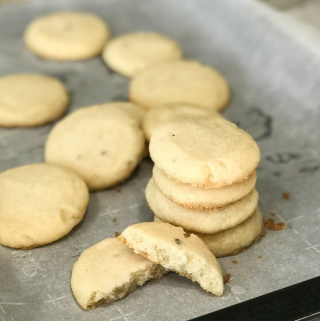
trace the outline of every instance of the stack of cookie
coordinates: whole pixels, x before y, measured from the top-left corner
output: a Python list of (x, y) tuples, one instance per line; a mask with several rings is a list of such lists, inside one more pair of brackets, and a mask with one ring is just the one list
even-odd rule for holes
[(255, 241), (259, 240), (264, 231), (263, 217), (258, 208), (258, 194), (255, 189), (256, 177), (256, 168), (260, 159), (260, 154), (258, 146), (251, 136), (232, 123), (224, 119), (210, 116), (190, 115), (171, 119), (159, 125), (152, 135), (150, 145), (150, 155), (155, 163), (153, 177), (147, 186), (146, 197), (149, 204), (155, 215), (155, 220), (162, 221), (183, 227), (187, 231), (197, 234), (208, 246), (217, 257), (236, 254), (244, 249)]

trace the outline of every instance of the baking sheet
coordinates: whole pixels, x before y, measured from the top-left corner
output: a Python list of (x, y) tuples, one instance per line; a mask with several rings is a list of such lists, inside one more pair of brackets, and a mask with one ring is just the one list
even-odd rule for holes
[[(145, 202), (144, 191), (153, 166), (151, 160), (145, 160), (128, 181), (121, 186), (121, 193), (111, 190), (92, 194), (85, 219), (68, 235), (55, 243), (28, 251), (16, 250), (0, 246), (0, 321), (31, 320), (120, 320), (185, 320), (223, 308), (304, 280), (320, 275), (320, 206), (319, 202), (320, 184), (320, 128), (319, 124), (320, 86), (320, 62), (317, 47), (284, 26), (281, 16), (259, 3), (251, 0), (196, 0), (152, 0), (64, 1), (60, 0), (29, 3), (0, 8), (0, 76), (18, 72), (40, 72), (60, 78), (70, 90), (72, 102), (69, 112), (88, 105), (127, 99), (128, 80), (108, 69), (99, 58), (73, 63), (57, 63), (40, 60), (25, 49), (22, 42), (23, 31), (28, 22), (39, 15), (60, 9), (86, 10), (99, 14), (108, 22), (114, 35), (137, 30), (153, 30), (169, 35), (181, 44), (187, 58), (196, 59), (213, 66), (225, 75), (231, 86), (233, 100), (223, 115), (250, 133), (258, 142), (262, 156), (258, 171), (257, 188), (260, 194), (260, 207), (266, 218), (273, 212), (277, 213), (276, 220), (287, 222), (287, 230), (273, 232), (269, 231), (262, 241), (238, 256), (219, 259), (224, 272), (232, 274), (221, 299), (205, 292), (196, 284), (173, 273), (157, 281), (149, 282), (122, 300), (102, 306), (94, 311), (85, 312), (77, 305), (70, 288), (70, 278), (73, 265), (83, 251), (94, 244), (123, 230), (132, 223), (153, 220), (153, 214)], [(43, 161), (43, 148), (51, 125), (32, 129), (0, 129), (0, 172), (19, 165)], [(282, 199), (282, 192), (290, 193), (290, 200)], [(235, 258), (239, 264), (231, 263)]]

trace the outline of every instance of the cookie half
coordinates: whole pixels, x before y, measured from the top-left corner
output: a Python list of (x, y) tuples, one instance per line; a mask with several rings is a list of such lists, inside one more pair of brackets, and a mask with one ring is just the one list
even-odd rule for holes
[[(222, 257), (226, 256), (235, 255), (243, 251), (252, 244), (260, 241), (261, 237), (265, 235), (265, 228), (264, 224), (263, 217), (258, 207), (253, 214), (247, 219), (238, 225), (232, 228), (213, 234), (209, 234), (193, 233), (196, 235), (205, 243), (213, 254), (217, 257)], [(154, 218), (154, 222), (164, 222), (156, 216)]]
[(148, 68), (135, 76), (132, 80), (129, 93), (131, 101), (146, 108), (154, 108), (170, 104), (179, 103), (184, 103), (210, 109), (216, 111), (223, 109), (227, 104), (230, 98), (230, 93), (228, 85), (226, 81), (217, 71), (210, 67), (206, 66), (194, 61), (181, 60), (172, 62), (164, 63)]
[(127, 77), (131, 77), (148, 68), (151, 66), (161, 63), (169, 61), (177, 60), (182, 58), (182, 51), (178, 44), (170, 38), (160, 34), (148, 32), (136, 32), (134, 33), (126, 34), (113, 39), (108, 43), (103, 52), (102, 56), (107, 65), (112, 69)]
[(88, 186), (90, 191), (95, 191), (104, 189), (115, 185), (129, 177), (141, 160), (145, 147), (145, 142), (143, 133), (138, 122), (131, 116), (120, 108), (111, 108), (106, 104), (79, 109), (71, 114), (55, 125), (49, 135), (45, 148), (45, 158), (46, 162), (60, 165), (73, 170), (81, 176)]
[(157, 166), (170, 178), (183, 183), (189, 184), (195, 187), (208, 188), (218, 188), (240, 182), (246, 180), (255, 171), (260, 159), (260, 152), (257, 144), (250, 135), (232, 123), (224, 119), (210, 116), (192, 115), (173, 118), (159, 125), (154, 132), (150, 142), (150, 155)]
[(66, 111), (69, 101), (69, 97), (65, 86), (59, 81), (51, 77), (38, 74), (16, 74), (6, 76), (0, 79), (0, 126), (9, 127), (31, 127), (43, 125), (54, 121), (61, 117)]
[(122, 243), (133, 249), (135, 253), (140, 254), (155, 263), (160, 264), (164, 267), (190, 279), (195, 282), (198, 282), (203, 289), (218, 296), (223, 295), (223, 277), (220, 265), (217, 260), (200, 238), (193, 234), (186, 233), (181, 227), (177, 227), (170, 224), (149, 222), (143, 223), (135, 224), (124, 230), (118, 238)]
[(156, 127), (161, 123), (171, 118), (175, 117), (179, 117), (183, 115), (202, 115), (207, 116), (209, 115), (217, 117), (223, 118), (219, 113), (206, 109), (198, 107), (185, 104), (173, 104), (157, 108), (151, 109), (145, 114), (143, 121), (143, 130), (147, 141), (150, 141), (152, 135)]
[(24, 41), (26, 46), (34, 53), (41, 58), (62, 61), (70, 61), (87, 59), (99, 55), (102, 51), (110, 36), (110, 32), (105, 22), (97, 16), (92, 14), (77, 12), (58, 12), (40, 17), (32, 21), (27, 28), (24, 35)]
[(73, 268), (71, 280), (71, 288), (76, 299), (80, 306), (87, 310), (94, 309), (98, 306), (104, 303), (109, 303), (121, 299), (135, 290), (138, 286), (142, 286), (145, 282), (151, 279), (160, 279), (167, 271), (165, 268), (141, 256), (134, 253), (133, 250), (122, 244), (114, 238), (109, 238), (94, 245), (83, 252), (75, 264)]
[(0, 244), (14, 248), (29, 249), (53, 242), (61, 238), (67, 234), (82, 220), (86, 210), (89, 199), (88, 189), (83, 181), (78, 175), (71, 171), (60, 166), (45, 164), (34, 164), (15, 168), (7, 171), (0, 174)]
[(187, 209), (170, 201), (158, 188), (152, 178), (148, 184), (146, 190), (146, 198), (148, 203), (154, 214), (164, 222), (183, 227), (186, 230), (199, 233), (212, 234), (234, 227), (241, 223), (252, 215), (257, 207), (258, 203), (258, 192), (254, 189), (245, 197), (238, 201), (215, 210), (197, 210)]
[(255, 185), (257, 177), (256, 176), (256, 171), (245, 180), (239, 183), (236, 183), (219, 188), (206, 189), (194, 187), (192, 185), (181, 183), (170, 178), (161, 170), (155, 165), (153, 169), (153, 178), (154, 182), (162, 193), (173, 202), (185, 208), (192, 209), (206, 209), (208, 210), (218, 208), (237, 201), (249, 194), (253, 189)]

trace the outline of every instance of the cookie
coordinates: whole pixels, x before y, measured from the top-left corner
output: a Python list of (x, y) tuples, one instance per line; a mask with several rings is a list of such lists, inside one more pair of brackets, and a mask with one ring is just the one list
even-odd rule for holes
[[(222, 257), (226, 256), (235, 255), (244, 251), (247, 247), (256, 242), (260, 241), (261, 237), (265, 235), (265, 228), (264, 224), (263, 217), (258, 207), (253, 214), (247, 219), (238, 225), (232, 228), (213, 234), (209, 234), (193, 233), (196, 235), (205, 243), (213, 254), (217, 257)], [(164, 222), (156, 216), (154, 218), (154, 222)]]
[(155, 129), (158, 125), (166, 120), (174, 117), (178, 117), (182, 115), (202, 115), (206, 116), (209, 115), (218, 117), (222, 118), (222, 116), (216, 112), (206, 109), (198, 107), (185, 104), (174, 104), (157, 108), (151, 109), (146, 113), (144, 118), (142, 127), (147, 141), (150, 141), (151, 136)]
[(95, 191), (114, 186), (129, 177), (142, 158), (145, 146), (145, 142), (143, 133), (137, 121), (124, 111), (119, 108), (111, 108), (106, 104), (83, 108), (74, 112), (55, 125), (50, 134), (45, 147), (45, 158), (46, 162), (60, 165), (73, 170), (80, 175), (87, 184), (90, 191)]
[(131, 81), (129, 93), (131, 101), (146, 108), (153, 108), (176, 103), (183, 103), (201, 107), (216, 111), (223, 109), (227, 104), (230, 98), (230, 94), (228, 85), (225, 79), (216, 71), (210, 67), (206, 66), (194, 61), (184, 61), (178, 61), (163, 63), (149, 68), (136, 75)]
[(60, 61), (65, 61), (84, 60), (99, 55), (102, 51), (110, 36), (109, 28), (104, 21), (96, 15), (78, 12), (56, 12), (38, 18), (32, 21), (28, 26), (24, 35), (24, 43), (33, 53), (42, 58)]
[(158, 188), (152, 178), (148, 184), (146, 190), (146, 198), (149, 205), (154, 214), (164, 222), (183, 227), (184, 229), (189, 231), (207, 234), (213, 234), (236, 226), (241, 223), (253, 214), (258, 204), (258, 194), (256, 190), (252, 190), (247, 196), (238, 201), (215, 210), (195, 210), (187, 209), (170, 201)]
[(153, 178), (154, 182), (162, 193), (173, 202), (183, 207), (190, 209), (206, 209), (208, 210), (218, 208), (237, 201), (249, 194), (253, 189), (255, 185), (257, 177), (255, 172), (249, 176), (246, 180), (219, 188), (206, 189), (194, 187), (188, 184), (180, 183), (179, 182), (168, 178), (166, 174), (155, 165), (153, 169)]
[(126, 34), (113, 39), (108, 43), (103, 52), (102, 56), (106, 64), (115, 71), (127, 77), (132, 77), (136, 75), (140, 72), (154, 65), (169, 61), (177, 60), (182, 58), (182, 51), (178, 44), (173, 40), (168, 37), (156, 33), (146, 32), (136, 32), (134, 33)]
[(176, 227), (171, 224), (148, 222), (144, 223), (135, 224), (126, 228), (118, 238), (122, 244), (126, 244), (128, 247), (133, 249), (135, 253), (140, 254), (155, 263), (160, 264), (164, 267), (190, 279), (195, 282), (198, 282), (203, 289), (218, 296), (223, 295), (223, 275), (219, 264), (217, 260), (200, 238), (193, 234), (187, 233), (180, 227)]
[(15, 168), (4, 172), (0, 174), (0, 244), (14, 248), (29, 249), (53, 242), (61, 238), (70, 232), (82, 219), (85, 213), (89, 198), (88, 190), (85, 184), (79, 176), (70, 170), (58, 166), (46, 164), (34, 164)]
[(16, 74), (0, 78), (0, 126), (7, 127), (31, 127), (43, 125), (54, 121), (61, 117), (66, 111), (69, 101), (69, 97), (65, 86), (59, 81), (51, 77), (37, 74)]
[(109, 303), (121, 299), (135, 290), (138, 286), (142, 286), (145, 282), (151, 279), (159, 279), (168, 271), (160, 265), (152, 263), (151, 261), (141, 256), (136, 254), (126, 246), (122, 244), (114, 238), (109, 238), (98, 243), (84, 251), (74, 265), (71, 280), (71, 288), (76, 299), (80, 306), (87, 310), (94, 309), (98, 306), (104, 303)]
[(159, 125), (154, 132), (150, 142), (150, 155), (157, 167), (164, 171), (167, 176), (171, 179), (197, 187), (206, 188), (218, 188), (240, 182), (246, 180), (255, 171), (260, 159), (260, 152), (256, 143), (250, 135), (227, 120), (211, 116), (189, 115), (171, 119)]

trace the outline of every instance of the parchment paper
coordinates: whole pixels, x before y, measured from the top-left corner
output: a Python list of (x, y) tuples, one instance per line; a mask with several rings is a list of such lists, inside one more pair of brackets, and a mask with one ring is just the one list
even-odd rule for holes
[[(173, 273), (157, 281), (149, 282), (122, 300), (100, 307), (94, 311), (85, 312), (77, 305), (70, 288), (70, 278), (73, 265), (83, 251), (94, 244), (121, 231), (134, 222), (151, 221), (154, 216), (145, 201), (144, 191), (153, 166), (151, 160), (145, 160), (128, 181), (121, 186), (121, 193), (111, 190), (92, 194), (86, 218), (67, 236), (52, 244), (28, 251), (16, 250), (0, 246), (0, 321), (36, 320), (96, 320), (185, 320), (226, 307), (307, 279), (320, 275), (320, 206), (319, 202), (320, 184), (319, 144), (320, 140), (319, 112), (320, 98), (320, 72), (319, 51), (315, 45), (286, 26), (281, 16), (262, 4), (251, 0), (174, 0), (120, 0), (64, 1), (60, 0), (29, 3), (0, 8), (0, 76), (19, 72), (40, 72), (60, 78), (68, 87), (73, 100), (69, 112), (88, 105), (126, 99), (129, 81), (108, 69), (99, 58), (73, 63), (57, 63), (40, 60), (24, 48), (22, 38), (25, 27), (35, 17), (56, 10), (87, 10), (98, 14), (108, 22), (114, 35), (137, 30), (153, 30), (169, 35), (181, 43), (187, 59), (195, 59), (213, 66), (225, 75), (231, 86), (233, 100), (223, 115), (249, 132), (258, 142), (262, 156), (258, 171), (257, 188), (260, 194), (260, 207), (266, 218), (273, 212), (277, 213), (276, 220), (287, 222), (287, 230), (268, 233), (260, 242), (238, 256), (219, 259), (225, 273), (232, 273), (223, 298), (217, 298), (201, 289), (198, 285)], [(43, 147), (51, 126), (30, 129), (0, 129), (0, 172), (26, 163), (43, 162)], [(288, 200), (283, 199), (282, 192), (291, 193)], [(231, 263), (235, 258), (239, 264)]]

